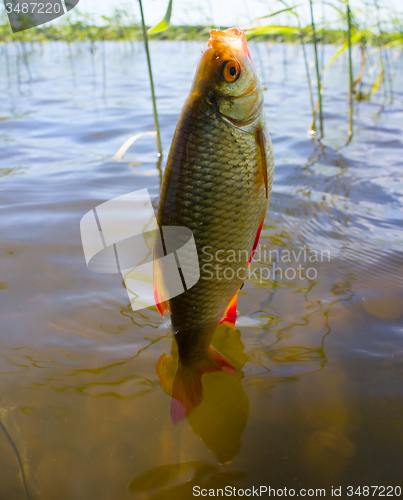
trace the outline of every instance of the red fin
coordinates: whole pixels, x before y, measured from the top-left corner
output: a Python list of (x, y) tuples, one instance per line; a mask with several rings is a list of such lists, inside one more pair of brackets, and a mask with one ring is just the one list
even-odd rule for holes
[(230, 326), (235, 327), (235, 323), (237, 318), (237, 302), (239, 289), (231, 300), (226, 310), (224, 318), (220, 321), (220, 324), (224, 322), (229, 324)]
[(165, 311), (169, 311), (168, 305), (167, 302), (162, 302), (158, 303), (156, 295), (154, 290), (154, 297), (156, 304), (157, 309), (163, 318), (164, 317)]
[(248, 264), (249, 265), (250, 265), (257, 247), (261, 232), (264, 221), (264, 219), (263, 219), (258, 228), (253, 246)]
[(176, 370), (177, 362), (172, 356), (168, 356), (165, 351), (160, 357), (157, 362), (155, 366), (156, 372), (159, 378), (162, 388), (167, 395), (172, 396), (172, 383)]
[(265, 186), (266, 195), (266, 199), (268, 199), (268, 176), (267, 174), (268, 164), (266, 146), (266, 138), (263, 130), (260, 126), (257, 130), (257, 141), (260, 151), (262, 163), (262, 170)]
[(170, 312), (168, 302), (161, 300), (163, 293), (161, 288), (162, 284), (161, 272), (160, 268), (158, 264), (158, 260), (154, 260), (154, 278), (153, 285), (154, 299), (157, 309), (163, 318), (166, 311)]
[(199, 406), (203, 399), (203, 389), (201, 380), (202, 374), (220, 371), (227, 371), (237, 374), (236, 370), (232, 364), (223, 356), (210, 345), (208, 353), (199, 360), (190, 365), (185, 366), (180, 362), (173, 381), (172, 389), (171, 412), (171, 417), (173, 424), (177, 424), (193, 412), (196, 407)]

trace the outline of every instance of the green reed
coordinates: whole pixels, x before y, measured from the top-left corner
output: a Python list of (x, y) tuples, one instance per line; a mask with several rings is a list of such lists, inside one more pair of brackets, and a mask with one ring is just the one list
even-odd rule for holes
[(162, 157), (162, 148), (160, 132), (156, 100), (154, 85), (152, 69), (148, 43), (148, 38), (147, 31), (145, 23), (142, 2), (142, 0), (139, 0), (143, 37), (147, 60), (152, 98), (156, 135), (158, 154)]
[[(105, 24), (97, 24), (91, 16), (78, 13), (73, 17), (68, 17), (59, 24), (47, 24), (21, 32), (19, 40), (30, 42), (36, 41), (61, 40), (73, 43), (84, 41), (142, 40), (143, 36), (141, 21), (121, 9), (116, 9), (114, 15), (102, 17)], [(149, 38), (160, 40), (196, 40), (205, 41), (211, 25), (172, 25), (168, 24), (163, 30), (156, 30), (158, 25), (148, 31)], [(263, 41), (295, 43), (300, 43), (300, 30), (295, 26), (274, 26), (258, 27), (259, 33), (254, 34), (255, 41)], [(369, 45), (377, 45), (381, 42), (384, 50), (392, 43), (396, 46), (403, 46), (403, 42), (401, 25), (403, 20), (395, 16), (393, 31), (380, 30), (382, 34), (371, 32), (369, 38)], [(339, 27), (333, 28), (329, 23), (325, 28), (320, 30), (321, 42), (329, 44), (343, 44), (345, 39), (345, 30)], [(15, 36), (10, 29), (5, 12), (0, 12), (0, 42), (11, 42), (15, 40)], [(301, 28), (303, 32), (306, 43), (313, 42), (311, 25)], [(276, 13), (263, 17), (271, 17), (282, 12), (291, 12), (296, 6), (280, 10)], [(304, 5), (302, 1), (297, 7)]]
[[(382, 39), (383, 31), (381, 27), (380, 14), (380, 9), (377, 0), (374, 0), (374, 4), (378, 15), (377, 18), (377, 24), (380, 37), (379, 40), (379, 44), (380, 52), (379, 50), (380, 58), (380, 63), (386, 74), (386, 79), (388, 83), (389, 89), (390, 102), (393, 103), (393, 89), (392, 82), (390, 74), (390, 65), (388, 59), (388, 54), (386, 50), (384, 54), (385, 56), (385, 62), (384, 64), (382, 53)], [(386, 98), (386, 86), (384, 83), (384, 88), (385, 96)]]
[(348, 54), (349, 66), (349, 97), (348, 95), (349, 103), (349, 124), (348, 139), (347, 144), (352, 140), (353, 134), (353, 96), (354, 84), (353, 71), (352, 54), (351, 31), (351, 15), (349, 3), (349, 0), (346, 0), (347, 24), (348, 29), (347, 32)]
[[(278, 0), (282, 5), (281, 9), (258, 19), (272, 19), (276, 16), (287, 14), (296, 16), (297, 20), (296, 26), (273, 24), (266, 26), (252, 26), (245, 28), (248, 38), (253, 38), (255, 42), (301, 43), (312, 110), (311, 137), (315, 137), (317, 116), (319, 113), (320, 137), (324, 137), (324, 120), (322, 104), (323, 87), (322, 82), (329, 66), (339, 59), (342, 54), (348, 52), (348, 143), (353, 137), (354, 101), (374, 99), (383, 85), (385, 95), (392, 102), (394, 97), (392, 64), (388, 50), (393, 47), (403, 49), (403, 20), (401, 15), (393, 12), (389, 22), (383, 14), (382, 23), (380, 9), (387, 5), (385, 0), (372, 0), (366, 4), (367, 11), (351, 11), (351, 3), (347, 0), (321, 0), (314, 5), (313, 0), (309, 0), (311, 23), (302, 27), (296, 10), (301, 6), (308, 5), (308, 0), (303, 0), (297, 5), (289, 6), (285, 0)], [(15, 64), (17, 81), (21, 80), (21, 64), (30, 75), (29, 58), (26, 42), (31, 43), (30, 52), (38, 49), (32, 46), (33, 41), (62, 40), (67, 42), (70, 59), (72, 64), (72, 47), (88, 40), (94, 49), (95, 41), (126, 40), (133, 44), (133, 40), (143, 40), (146, 52), (152, 99), (158, 151), (162, 153), (159, 124), (150, 54), (148, 43), (149, 38), (160, 40), (206, 40), (212, 20), (206, 19), (207, 25), (199, 26), (171, 26), (170, 21), (174, 1), (170, 0), (165, 15), (160, 23), (147, 30), (144, 18), (142, 1), (139, 0), (141, 17), (140, 21), (122, 9), (116, 9), (112, 17), (103, 16), (105, 23), (98, 26), (90, 16), (81, 14), (77, 10), (73, 16), (69, 16), (59, 25), (48, 24), (13, 35), (4, 11), (0, 11), (0, 43), (3, 42), (1, 53), (10, 80), (10, 62), (7, 48), (8, 42), (18, 52)], [(314, 106), (313, 83), (311, 77), (307, 52), (307, 43), (312, 43), (314, 50), (314, 61), (317, 83), (317, 102)], [(365, 71), (374, 51), (379, 54), (378, 72), (372, 82), (368, 82), (370, 75)], [(360, 48), (362, 57), (361, 69), (358, 76), (354, 81), (352, 53), (355, 46)], [(333, 8), (339, 19), (325, 24), (323, 5)], [(334, 54), (326, 63), (324, 60), (324, 43), (339, 45)], [(318, 13), (322, 9), (322, 26), (315, 25), (314, 12)], [(262, 60), (260, 66), (264, 68), (266, 62)], [(105, 58), (104, 46), (101, 57)], [(105, 74), (105, 60), (103, 68)]]
[(301, 34), (301, 45), (302, 47), (306, 74), (308, 85), (310, 99), (312, 114), (312, 121), (308, 131), (309, 134), (312, 138), (316, 136), (317, 131), (316, 124), (316, 112), (314, 102), (312, 86), (307, 55), (306, 50), (305, 44), (303, 40), (303, 36)]
[[(300, 43), (302, 48), (306, 74), (309, 92), (312, 114), (312, 121), (310, 125), (308, 130), (309, 136), (313, 138), (317, 136), (316, 119), (316, 110), (314, 102), (313, 92), (308, 60), (305, 41), (304, 37), (304, 33), (301, 27), (299, 16), (295, 11), (293, 7), (291, 7), (283, 0), (279, 0), (286, 8), (274, 13), (269, 17), (271, 17), (280, 13), (288, 12), (296, 17), (298, 26), (300, 39)], [(323, 56), (323, 50), (322, 53)]]
[[(312, 42), (314, 49), (314, 61), (318, 84), (318, 101), (313, 113), (313, 118), (310, 130), (311, 138), (315, 136), (314, 132), (316, 115), (319, 110), (321, 123), (320, 130), (323, 138), (322, 87), (322, 80), (324, 72), (346, 51), (348, 52), (348, 140), (347, 144), (351, 141), (353, 134), (354, 100), (368, 100), (378, 91), (382, 82), (386, 93), (385, 74), (389, 90), (390, 102), (393, 102), (393, 80), (388, 51), (388, 47), (403, 47), (403, 24), (396, 15), (391, 20), (393, 28), (388, 31), (382, 29), (378, 0), (372, 0), (377, 10), (374, 23), (374, 17), (365, 12), (366, 19), (362, 22), (363, 15), (362, 11), (352, 12), (349, 1), (344, 0), (334, 3), (327, 1), (322, 3), (334, 8), (342, 23), (346, 26), (345, 30), (323, 25), (318, 33), (314, 18), (313, 0), (309, 0), (311, 17), (311, 25), (302, 29), (298, 20), (298, 26), (299, 38), (302, 45), (311, 102), (312, 106), (311, 83), (304, 42)], [(247, 30), (248, 36), (255, 36), (262, 41), (266, 38), (281, 37), (281, 41), (296, 42), (296, 28), (291, 26), (272, 26), (252, 27)], [(373, 52), (376, 45), (378, 47), (380, 72), (367, 93), (364, 89), (367, 84), (363, 82), (367, 63), (370, 59), (367, 51)], [(322, 45), (321, 55), (323, 60), (323, 43), (343, 44), (333, 56), (319, 69), (318, 45), (319, 39)], [(361, 68), (357, 77), (354, 81), (352, 51), (357, 44), (360, 48), (362, 57)], [(267, 15), (260, 19), (272, 17), (287, 10), (299, 17), (294, 11), (301, 4)], [(379, 33), (375, 33), (372, 28), (376, 24)], [(339, 3), (346, 4), (346, 9), (342, 10)], [(283, 5), (287, 6), (284, 0), (279, 0)], [(322, 20), (324, 20), (324, 14), (322, 9)], [(355, 17), (361, 18), (361, 23)], [(360, 89), (356, 90), (359, 84)]]
[(319, 108), (319, 112), (320, 132), (322, 138), (324, 135), (323, 119), (322, 98), (321, 73), (320, 72), (318, 54), (317, 39), (314, 18), (312, 0), (309, 0), (310, 6), (312, 29), (314, 47), (315, 55), (315, 61), (317, 81), (317, 87)]

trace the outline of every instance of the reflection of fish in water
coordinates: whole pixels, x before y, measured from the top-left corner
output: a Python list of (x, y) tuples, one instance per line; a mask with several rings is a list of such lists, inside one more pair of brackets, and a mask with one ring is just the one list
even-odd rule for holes
[[(184, 419), (202, 400), (201, 374), (217, 371), (237, 372), (232, 364), (210, 345), (212, 337), (219, 323), (225, 321), (235, 324), (237, 295), (245, 277), (245, 272), (258, 239), (269, 202), (274, 166), (271, 142), (266, 127), (262, 91), (248, 49), (245, 34), (238, 28), (210, 31), (211, 37), (199, 63), (191, 91), (182, 110), (176, 129), (163, 179), (158, 216), (159, 226), (184, 226), (192, 231), (196, 242), (200, 263), (200, 278), (197, 284), (181, 295), (164, 302), (158, 299), (163, 279), (155, 280), (155, 297), (161, 314), (169, 310), (179, 354), (178, 368), (173, 381), (171, 415), (174, 423)], [(229, 253), (238, 256), (230, 262), (225, 261), (225, 279), (215, 266), (223, 266), (221, 258)], [(203, 262), (207, 249), (209, 256)]]
[[(235, 377), (230, 373), (217, 375), (213, 374), (204, 381), (204, 398), (197, 410), (187, 417), (188, 422), (193, 431), (215, 455), (221, 465), (230, 463), (237, 454), (241, 446), (241, 438), (248, 419), (249, 409), (249, 399), (243, 388), (239, 377)], [(236, 369), (238, 373), (242, 373), (242, 368), (247, 359), (239, 330), (232, 328), (225, 324), (220, 324), (215, 333), (212, 343), (231, 363)], [(167, 394), (171, 396), (172, 382), (174, 378), (178, 360), (178, 353), (177, 344), (174, 340), (172, 344), (171, 356), (164, 354), (159, 358), (156, 368), (159, 376), (163, 382), (162, 387)]]

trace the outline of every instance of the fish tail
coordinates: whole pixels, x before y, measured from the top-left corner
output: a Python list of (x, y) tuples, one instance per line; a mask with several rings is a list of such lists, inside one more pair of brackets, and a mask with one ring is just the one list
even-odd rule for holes
[(174, 377), (172, 386), (171, 417), (172, 421), (175, 425), (191, 414), (196, 407), (203, 401), (203, 389), (201, 380), (202, 374), (220, 371), (227, 371), (237, 374), (235, 367), (223, 356), (211, 346), (206, 354), (196, 361), (188, 365), (184, 365), (180, 360)]

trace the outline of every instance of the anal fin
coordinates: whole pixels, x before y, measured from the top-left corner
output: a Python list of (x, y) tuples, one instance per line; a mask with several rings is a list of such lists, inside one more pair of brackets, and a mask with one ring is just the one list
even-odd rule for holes
[(164, 294), (162, 272), (160, 268), (158, 259), (154, 259), (154, 274), (153, 287), (154, 299), (157, 309), (163, 318), (166, 311), (170, 312), (169, 305), (168, 301), (162, 299), (165, 295), (166, 298), (166, 293)]
[(225, 312), (224, 318), (220, 321), (220, 324), (224, 322), (228, 324), (229, 326), (234, 327), (235, 327), (235, 323), (237, 318), (237, 302), (239, 289), (237, 291), (231, 300)]
[(169, 311), (168, 303), (166, 302), (167, 301), (158, 303), (157, 300), (154, 293), (154, 296), (157, 309), (161, 316), (164, 317), (165, 311)]

